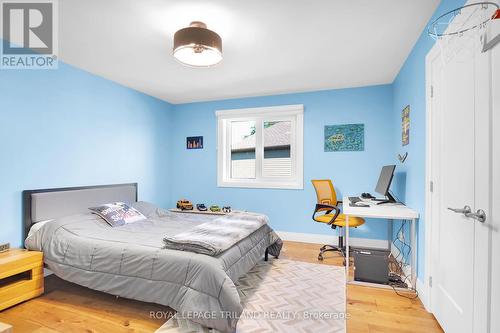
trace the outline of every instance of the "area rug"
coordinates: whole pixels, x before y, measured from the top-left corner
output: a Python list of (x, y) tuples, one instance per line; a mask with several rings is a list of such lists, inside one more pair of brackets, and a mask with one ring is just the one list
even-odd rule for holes
[[(244, 310), (237, 327), (237, 333), (264, 332), (346, 332), (346, 299), (345, 272), (343, 267), (308, 263), (283, 259), (271, 259), (267, 262), (262, 261), (238, 281), (236, 285), (241, 298)], [(218, 333), (218, 331), (204, 327), (186, 319), (181, 319), (173, 317), (155, 332), (158, 333)]]

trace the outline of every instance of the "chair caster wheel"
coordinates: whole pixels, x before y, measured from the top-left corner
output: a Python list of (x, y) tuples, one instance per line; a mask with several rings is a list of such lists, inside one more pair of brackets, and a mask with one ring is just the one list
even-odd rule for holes
[(323, 261), (323, 256), (322, 255), (318, 255), (318, 259), (319, 261)]

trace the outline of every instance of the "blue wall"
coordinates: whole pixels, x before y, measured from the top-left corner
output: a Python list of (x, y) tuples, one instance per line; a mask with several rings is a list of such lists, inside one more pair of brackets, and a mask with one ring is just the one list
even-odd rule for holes
[[(392, 116), (392, 87), (388, 85), (261, 97), (175, 105), (172, 120), (175, 125), (172, 132), (172, 153), (171, 206), (176, 199), (187, 198), (194, 201), (209, 204), (230, 205), (236, 208), (262, 212), (269, 216), (273, 228), (282, 231), (327, 234), (332, 234), (332, 230), (323, 224), (315, 223), (311, 218), (316, 199), (310, 179), (327, 178), (332, 179), (339, 195), (358, 194), (367, 191), (373, 192), (382, 165), (395, 163), (394, 146), (394, 125), (390, 120)], [(235, 188), (218, 188), (216, 184), (217, 169), (216, 150), (216, 110), (281, 105), (304, 104), (304, 190), (247, 189)], [(365, 152), (324, 152), (323, 138), (325, 124), (365, 123)], [(366, 225), (352, 232), (353, 237), (387, 238), (387, 226), (385, 221), (369, 221)], [(185, 143), (186, 137), (204, 135), (204, 150), (186, 150)]]
[[(396, 149), (398, 153), (408, 152), (408, 158), (404, 164), (398, 166), (399, 173), (395, 179), (394, 188), (398, 196), (409, 206), (418, 210), (421, 216), (418, 225), (418, 276), (421, 280), (424, 276), (425, 219), (425, 162), (426, 126), (425, 65), (425, 57), (434, 44), (434, 40), (427, 35), (427, 25), (393, 83), (394, 107), (394, 126), (398, 128), (395, 141), (399, 143)], [(406, 105), (411, 105), (410, 117), (411, 121), (410, 130), (410, 143), (406, 146), (401, 146), (401, 112)], [(462, 6), (466, 2), (462, 0), (444, 0), (440, 4), (429, 23), (442, 14), (452, 9)]]
[(16, 246), (22, 245), (21, 192), (26, 189), (133, 182), (139, 182), (139, 197), (166, 206), (169, 201), (168, 193), (170, 168), (169, 153), (170, 145), (169, 140), (171, 117), (169, 104), (73, 67), (61, 63), (58, 70), (0, 70), (0, 242), (7, 241)]
[[(381, 166), (385, 164), (398, 164), (392, 188), (398, 198), (419, 212), (421, 216), (418, 225), (418, 276), (420, 280), (424, 277), (425, 205), (425, 56), (435, 43), (427, 34), (426, 26), (392, 85), (240, 99), (178, 105), (174, 106), (173, 121), (176, 125), (172, 133), (173, 155), (175, 159), (171, 191), (171, 205), (176, 198), (186, 197), (198, 201), (231, 205), (251, 210), (262, 211), (270, 216), (272, 225), (276, 230), (325, 234), (332, 232), (323, 226), (310, 222), (310, 212), (315, 198), (313, 189), (309, 181), (314, 178), (332, 178), (340, 194), (354, 194), (373, 190)], [(278, 105), (285, 104), (305, 104), (304, 133), (305, 148), (304, 157), (304, 171), (305, 187), (303, 191), (291, 190), (228, 189), (216, 187), (215, 110)], [(365, 122), (366, 128), (366, 150), (362, 153), (325, 153), (322, 146), (323, 126), (328, 124)], [(369, 220), (366, 225), (353, 232), (353, 236), (386, 239), (386, 226)], [(410, 105), (411, 112), (410, 145), (401, 147), (401, 111), (406, 105)], [(205, 150), (185, 150), (185, 136), (205, 135)], [(445, 0), (440, 3), (429, 23), (442, 13), (463, 5), (465, 0)], [(405, 152), (410, 154), (403, 165), (397, 161), (396, 156)], [(399, 230), (397, 222), (393, 231)]]
[[(0, 241), (9, 241), (15, 245), (21, 245), (21, 191), (25, 189), (139, 181), (140, 199), (151, 201), (163, 206), (172, 206), (178, 198), (186, 197), (196, 202), (227, 204), (234, 207), (263, 212), (270, 216), (272, 225), (276, 230), (311, 233), (331, 234), (331, 230), (310, 220), (315, 197), (310, 178), (332, 178), (340, 195), (373, 192), (380, 168), (383, 164), (398, 164), (393, 187), (398, 197), (421, 213), (418, 231), (418, 276), (423, 277), (425, 222), (424, 218), (425, 194), (425, 56), (434, 43), (424, 30), (392, 85), (184, 104), (174, 106), (61, 63), (58, 70), (0, 71), (0, 151), (2, 155), (0, 167)], [(215, 110), (280, 105), (305, 104), (304, 132), (304, 190), (238, 189), (216, 187), (216, 133)], [(323, 125), (343, 123), (365, 123), (365, 152), (324, 153), (323, 148)], [(386, 223), (369, 220), (366, 225), (352, 232), (353, 236), (385, 239), (387, 234)], [(408, 104), (411, 108), (410, 145), (401, 147), (401, 111)], [(185, 137), (203, 134), (205, 147), (201, 150), (185, 150)], [(463, 4), (465, 0), (443, 0), (435, 12), (439, 14)], [(405, 165), (397, 163), (396, 154), (409, 152)]]

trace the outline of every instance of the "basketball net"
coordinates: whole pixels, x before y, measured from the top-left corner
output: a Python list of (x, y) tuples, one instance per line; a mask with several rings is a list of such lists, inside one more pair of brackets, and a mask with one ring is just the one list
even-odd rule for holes
[(457, 54), (466, 50), (472, 52), (476, 52), (480, 51), (488, 29), (491, 24), (500, 25), (500, 20), (496, 18), (500, 17), (497, 7), (486, 3), (478, 3), (468, 7), (466, 6), (451, 12), (441, 17), (432, 24), (429, 30), (429, 35), (436, 41), (441, 53), (441, 59), (445, 65), (457, 56)]

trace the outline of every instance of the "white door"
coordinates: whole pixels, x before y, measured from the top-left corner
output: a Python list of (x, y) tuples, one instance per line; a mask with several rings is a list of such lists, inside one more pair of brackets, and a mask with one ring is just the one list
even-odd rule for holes
[(489, 94), (489, 78), (484, 69), (489, 66), (488, 55), (480, 53), (480, 49), (474, 40), (464, 38), (452, 57), (447, 57), (444, 62), (438, 48), (429, 54), (427, 61), (432, 89), (431, 108), (431, 178), (433, 182), (433, 190), (431, 198), (431, 253), (425, 253), (431, 256), (431, 309), (445, 332), (455, 333), (487, 332), (486, 325), (488, 312), (487, 305), (488, 231), (484, 224), (464, 214), (465, 210), (475, 214), (477, 209), (487, 210), (487, 204), (489, 173), (488, 115), (490, 111)]
[[(498, 171), (492, 173), (493, 178), (491, 182), (492, 191), (491, 192), (492, 198), (491, 213), (487, 221), (491, 226), (492, 233), (491, 252), (490, 286), (491, 290), (490, 296), (491, 304), (490, 332), (500, 332), (500, 284), (497, 279), (500, 275), (500, 171), (500, 141), (500, 131), (496, 130), (491, 132), (492, 140), (492, 158), (491, 169)], [(497, 44), (495, 48), (491, 50), (492, 64), (492, 128), (496, 129), (500, 129), (500, 44)]]

